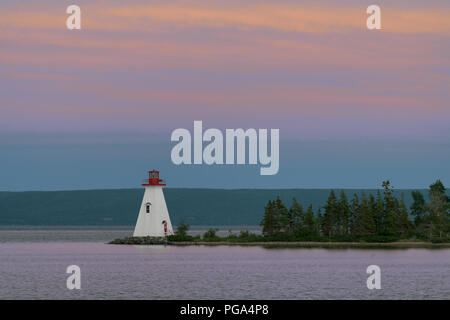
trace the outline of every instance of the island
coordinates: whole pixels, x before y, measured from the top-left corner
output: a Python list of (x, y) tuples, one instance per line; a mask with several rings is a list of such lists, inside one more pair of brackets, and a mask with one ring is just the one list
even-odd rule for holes
[(376, 195), (354, 194), (354, 198), (349, 201), (343, 190), (337, 198), (335, 191), (331, 190), (326, 204), (314, 212), (312, 205), (305, 209), (294, 198), (289, 209), (278, 197), (273, 200), (269, 200), (264, 209), (264, 214), (260, 224), (262, 231), (260, 235), (242, 230), (238, 235), (230, 231), (226, 237), (218, 237), (216, 228), (211, 228), (202, 235), (193, 236), (188, 234), (189, 226), (183, 222), (179, 224), (174, 235), (170, 235), (166, 237), (131, 237), (113, 240), (110, 244), (150, 245), (156, 244), (173, 245), (254, 245), (277, 246), (328, 247), (450, 247), (450, 199), (446, 194), (446, 190), (442, 181), (438, 180), (429, 187), (428, 201), (426, 201), (422, 193), (417, 191), (412, 192), (413, 202), (409, 209), (406, 207), (403, 196), (399, 199), (394, 196), (394, 191), (389, 181), (384, 181), (381, 188)]

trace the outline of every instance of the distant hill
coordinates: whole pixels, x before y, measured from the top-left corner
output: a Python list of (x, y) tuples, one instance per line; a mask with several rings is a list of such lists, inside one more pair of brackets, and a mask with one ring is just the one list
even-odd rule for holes
[[(39, 226), (70, 225), (122, 226), (135, 224), (144, 189), (119, 189), (117, 190), (56, 191), (46, 192), (0, 192), (0, 225), (35, 225)], [(173, 224), (177, 225), (182, 220), (191, 225), (258, 225), (264, 213), (264, 207), (269, 199), (274, 199), (278, 194), (289, 207), (294, 196), (304, 207), (313, 204), (315, 210), (320, 206), (324, 205), (329, 194), (330, 189), (281, 189), (277, 190), (257, 189), (226, 190), (220, 189), (191, 189), (165, 188), (164, 192)], [(397, 190), (396, 197), (404, 193), (407, 206), (411, 204), (411, 190)], [(355, 190), (345, 189), (347, 194), (350, 199), (353, 193), (374, 193), (378, 190)], [(426, 195), (428, 190), (420, 190)]]

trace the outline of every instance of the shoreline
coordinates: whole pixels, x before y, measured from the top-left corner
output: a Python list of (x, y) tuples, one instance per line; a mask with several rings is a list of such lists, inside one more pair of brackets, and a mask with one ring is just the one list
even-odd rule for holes
[(257, 241), (251, 242), (241, 241), (169, 241), (163, 238), (137, 238), (132, 237), (128, 238), (111, 240), (108, 244), (123, 245), (162, 245), (185, 246), (253, 246), (276, 247), (292, 247), (315, 248), (450, 248), (450, 243), (435, 243), (420, 241), (415, 242), (411, 241), (388, 242), (384, 243), (380, 242), (336, 242), (292, 241)]
[(350, 248), (365, 247), (365, 248), (370, 247), (378, 248), (383, 247), (391, 247), (414, 248), (450, 248), (450, 243), (440, 243), (418, 242), (395, 242), (379, 243), (357, 242), (303, 242), (299, 241), (285, 242), (280, 241), (266, 242), (241, 242), (219, 241), (214, 242), (210, 241), (200, 241), (170, 242), (169, 240), (168, 245), (188, 246), (197, 245), (205, 245), (216, 246), (220, 245), (257, 246), (266, 246), (289, 247), (346, 247)]

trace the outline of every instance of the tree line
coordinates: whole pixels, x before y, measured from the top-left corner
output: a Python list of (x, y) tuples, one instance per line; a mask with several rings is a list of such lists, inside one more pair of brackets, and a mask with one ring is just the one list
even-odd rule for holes
[(280, 240), (325, 241), (353, 241), (357, 240), (376, 241), (391, 241), (411, 239), (429, 240), (436, 242), (449, 240), (450, 230), (450, 199), (446, 194), (446, 190), (442, 181), (438, 180), (430, 186), (428, 191), (429, 199), (427, 203), (421, 191), (412, 191), (413, 202), (409, 209), (405, 205), (403, 193), (400, 199), (394, 196), (394, 190), (389, 181), (384, 181), (381, 189), (375, 194), (354, 194), (350, 201), (342, 189), (338, 197), (333, 189), (331, 190), (326, 204), (315, 212), (310, 204), (306, 209), (294, 198), (289, 209), (278, 196), (275, 200), (269, 200), (265, 208), (264, 216), (261, 222), (262, 232), (265, 237)]

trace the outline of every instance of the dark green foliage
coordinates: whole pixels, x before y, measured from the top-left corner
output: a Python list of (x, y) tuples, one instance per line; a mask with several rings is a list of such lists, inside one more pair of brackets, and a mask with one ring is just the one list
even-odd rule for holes
[(411, 194), (413, 199), (413, 203), (410, 208), (411, 212), (411, 215), (414, 216), (414, 222), (416, 226), (418, 226), (422, 223), (424, 222), (425, 210), (426, 212), (425, 204), (425, 200), (423, 194), (419, 191), (415, 190), (417, 191), (412, 191)]
[(269, 236), (273, 235), (279, 229), (278, 225), (279, 225), (278, 221), (276, 219), (275, 214), (274, 205), (273, 201), (269, 200), (268, 204), (265, 207), (265, 212), (264, 217), (260, 224), (261, 228), (262, 226), (262, 231), (264, 235)]
[(291, 232), (295, 232), (301, 229), (304, 223), (305, 219), (305, 217), (302, 206), (301, 204), (297, 202), (296, 198), (294, 197), (292, 201), (292, 204), (288, 212), (289, 212), (290, 223), (289, 230)]
[(167, 237), (168, 241), (194, 241), (194, 237), (190, 235), (182, 235), (174, 234), (176, 235), (171, 235)]
[(429, 203), (425, 205), (426, 211), (422, 224), (424, 233), (430, 240), (436, 238), (440, 239), (449, 237), (450, 229), (450, 200), (445, 193), (446, 189), (440, 180), (437, 180), (434, 184), (430, 185), (429, 192), (429, 197), (430, 199)]
[(316, 217), (314, 215), (313, 209), (312, 205), (310, 205), (306, 213), (303, 225), (303, 229), (305, 230), (305, 236), (308, 237), (314, 237), (318, 236), (317, 221)]
[(168, 236), (168, 240), (171, 241), (192, 241), (193, 239), (193, 237), (187, 234), (187, 233), (190, 228), (190, 226), (186, 224), (182, 221), (177, 227), (175, 233), (175, 235)]
[(355, 238), (369, 238), (375, 235), (376, 229), (374, 217), (373, 212), (370, 207), (370, 204), (365, 194), (363, 194), (361, 198), (361, 202), (360, 202), (355, 210), (353, 226), (352, 231), (352, 236)]
[(360, 207), (358, 194), (355, 193), (351, 201), (350, 210), (350, 234), (353, 236), (358, 233), (358, 226), (357, 222), (359, 214), (359, 205)]
[(445, 196), (446, 189), (442, 182), (438, 179), (436, 182), (431, 185), (430, 184), (429, 191), (430, 193), (434, 193), (439, 194), (445, 197), (448, 202), (448, 198), (449, 197)]
[(254, 234), (246, 230), (247, 231), (241, 231), (239, 235), (236, 237), (236, 241), (243, 242), (251, 242), (262, 241), (263, 236)]
[(378, 190), (374, 205), (373, 206), (374, 217), (376, 228), (376, 234), (380, 234), (382, 233), (383, 225), (384, 207), (384, 203), (381, 192), (382, 191)]
[(275, 224), (275, 228), (274, 233), (285, 232), (289, 232), (292, 222), (289, 216), (289, 212), (288, 210), (281, 200), (279, 195), (273, 203), (273, 207), (274, 217), (275, 219), (278, 223)]
[(273, 201), (269, 201), (265, 208), (265, 212), (264, 217), (260, 224), (263, 228), (263, 234), (269, 236), (282, 232), (289, 232), (293, 225), (293, 220), (291, 216), (290, 211), (286, 208), (278, 196), (277, 199)]
[(190, 228), (191, 227), (183, 222), (185, 221), (181, 221), (179, 225), (177, 227), (175, 234), (178, 236), (186, 236), (187, 234), (187, 232)]
[(411, 194), (414, 202), (411, 206), (411, 213), (415, 219), (413, 225), (405, 202), (405, 198), (402, 193), (400, 200), (395, 196), (395, 192), (389, 181), (382, 181), (382, 194), (379, 190), (375, 197), (371, 192), (368, 197), (364, 191), (360, 195), (355, 192), (349, 204), (345, 191), (341, 191), (338, 199), (333, 189), (330, 191), (327, 202), (323, 207), (324, 213), (319, 209), (316, 217), (311, 204), (305, 212), (294, 197), (291, 207), (288, 211), (278, 196), (275, 201), (269, 200), (262, 223), (264, 236), (267, 241), (315, 241), (355, 241), (378, 242), (389, 242), (414, 238), (422, 239), (426, 238), (433, 242), (444, 242), (450, 240), (450, 200), (446, 193), (446, 189), (440, 180), (430, 186), (429, 193), (429, 203), (426, 202), (421, 192), (415, 191)]
[(337, 204), (337, 232), (339, 236), (347, 236), (349, 235), (350, 227), (350, 208), (348, 202), (347, 197), (344, 191), (345, 190), (341, 190), (340, 197), (340, 199)]
[(334, 191), (335, 190), (331, 190), (326, 204), (324, 207), (324, 213), (323, 218), (321, 222), (322, 232), (325, 236), (332, 238), (332, 237), (336, 236), (338, 207), (337, 200)]
[(218, 238), (218, 236), (216, 234), (219, 229), (215, 228), (210, 228), (209, 230), (204, 233), (203, 238), (205, 240), (212, 240)]
[[(416, 191), (412, 192), (413, 203), (411, 211), (415, 218), (415, 223), (411, 223), (410, 216), (402, 193), (400, 201), (396, 196), (389, 181), (383, 181), (383, 193), (377, 192), (376, 199), (373, 194), (366, 195), (363, 191), (360, 197), (356, 192), (349, 204), (345, 193), (341, 191), (339, 200), (331, 189), (323, 214), (320, 207), (316, 216), (311, 204), (306, 211), (294, 197), (288, 210), (278, 195), (276, 200), (269, 200), (265, 208), (264, 216), (261, 222), (263, 229), (263, 235), (252, 234), (247, 231), (241, 231), (240, 235), (235, 235), (230, 232), (228, 237), (222, 238), (216, 236), (217, 229), (210, 229), (203, 235), (203, 241), (254, 242), (327, 241), (334, 241), (391, 242), (410, 239), (426, 239), (433, 243), (439, 243), (450, 242), (450, 200), (442, 183), (438, 181), (429, 187), (429, 203)], [(172, 236), (169, 240), (182, 241)], [(200, 241), (199, 236), (192, 241)]]
[(398, 236), (397, 219), (397, 215), (398, 203), (397, 199), (393, 196), (393, 189), (390, 184), (390, 180), (386, 181), (383, 181), (382, 185), (383, 189), (384, 200), (383, 202), (384, 206), (383, 210), (381, 214), (380, 226), (379, 235), (383, 236), (392, 237)]
[(405, 203), (404, 199), (404, 195), (402, 193), (402, 195), (398, 212), (398, 222), (397, 220), (399, 230), (399, 234), (402, 239), (404, 239), (408, 238), (414, 234), (414, 226), (410, 219), (408, 210)]

